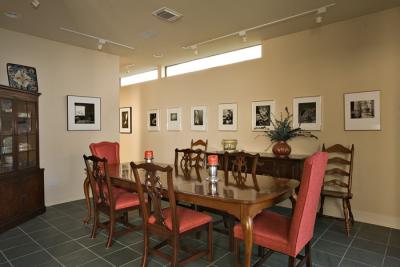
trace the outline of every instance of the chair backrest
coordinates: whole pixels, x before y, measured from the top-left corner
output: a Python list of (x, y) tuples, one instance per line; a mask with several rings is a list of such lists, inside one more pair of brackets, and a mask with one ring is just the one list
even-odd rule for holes
[(191, 142), (191, 146), (190, 148), (194, 150), (199, 149), (200, 149), (204, 152), (199, 155), (199, 165), (203, 168), (207, 167), (206, 166), (206, 153), (208, 146), (208, 142), (207, 138), (204, 142), (202, 139), (199, 139), (195, 141), (192, 138)]
[(119, 144), (116, 142), (109, 142), (103, 141), (105, 142), (94, 143), (90, 144), (89, 147), (92, 154), (92, 155), (96, 156), (100, 158), (106, 158), (108, 162), (108, 164), (118, 164), (120, 163), (119, 150)]
[[(179, 222), (176, 215), (176, 204), (172, 173), (172, 169), (170, 166), (164, 167), (151, 163), (144, 163), (136, 165), (133, 161), (130, 164), (135, 178), (136, 188), (140, 201), (142, 218), (144, 223), (149, 222), (149, 218), (152, 219), (152, 225), (156, 225), (159, 227), (166, 229), (166, 223), (163, 211), (162, 198), (168, 198), (169, 207), (171, 212), (172, 228), (174, 232), (178, 233), (179, 226)], [(166, 175), (168, 188), (164, 188), (159, 175)], [(144, 193), (145, 190), (146, 196)]]
[(328, 158), (328, 153), (324, 152), (317, 152), (305, 160), (302, 177), (296, 203), (291, 221), (289, 236), (289, 243), (291, 256), (297, 255), (304, 246), (312, 239), (317, 211), (323, 180)]
[[(328, 168), (325, 173), (325, 180), (324, 185), (329, 186), (333, 186), (341, 188), (345, 188), (351, 194), (352, 180), (353, 161), (354, 151), (354, 144), (352, 144), (350, 148), (348, 148), (340, 144), (336, 144), (325, 149), (325, 144), (323, 144), (322, 151), (328, 152), (329, 156), (328, 163), (333, 168)], [(337, 178), (331, 178), (335, 176)]]
[(195, 150), (189, 149), (175, 149), (175, 158), (174, 162), (175, 174), (177, 176), (179, 172), (179, 170), (181, 170), (184, 177), (189, 179), (191, 176), (192, 169), (195, 168), (197, 179), (201, 181), (200, 170), (202, 167), (200, 163), (200, 156), (203, 152), (203, 151), (199, 149)]
[[(259, 190), (256, 174), (257, 165), (260, 155), (261, 154), (251, 154), (243, 152), (237, 152), (231, 153), (225, 152), (224, 155), (224, 161), (223, 159), (224, 164), (223, 169), (224, 167), (224, 172), (225, 184), (228, 185), (229, 183), (229, 171), (231, 171), (232, 176), (237, 187), (249, 187), (246, 185), (247, 177), (248, 173), (250, 173), (252, 177), (253, 182), (255, 190)], [(230, 158), (234, 159), (230, 161)]]
[(88, 156), (84, 155), (83, 157), (85, 162), (86, 167), (87, 175), (89, 179), (92, 191), (93, 197), (93, 202), (95, 206), (100, 205), (106, 205), (112, 207), (115, 205), (112, 187), (111, 180), (109, 176), (109, 171), (108, 162), (106, 158), (101, 159), (96, 156)]

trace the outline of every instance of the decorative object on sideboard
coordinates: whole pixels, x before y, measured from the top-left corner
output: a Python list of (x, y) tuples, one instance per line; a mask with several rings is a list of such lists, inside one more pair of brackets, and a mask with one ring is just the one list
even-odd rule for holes
[(119, 123), (120, 127), (120, 133), (125, 133), (129, 134), (132, 133), (132, 107), (124, 107), (120, 108), (120, 115), (119, 117), (120, 121)]
[(224, 151), (233, 152), (231, 151), (236, 151), (237, 143), (238, 143), (237, 139), (224, 139), (222, 141), (223, 149)]
[(345, 130), (381, 130), (380, 119), (380, 91), (370, 91), (366, 92), (348, 93), (344, 94), (345, 116)]
[(33, 92), (37, 92), (38, 90), (38, 85), (36, 69), (33, 67), (10, 63), (7, 63), (7, 69), (8, 79), (10, 87), (29, 91)]
[(290, 155), (291, 151), (291, 147), (287, 143), (287, 141), (295, 137), (303, 136), (304, 137), (309, 137), (318, 138), (309, 132), (304, 131), (299, 127), (296, 128), (292, 127), (293, 114), (290, 114), (288, 109), (289, 108), (285, 107), (285, 112), (286, 114), (284, 118), (281, 112), (280, 119), (274, 118), (271, 122), (274, 128), (265, 132), (265, 135), (270, 138), (273, 145), (272, 151), (276, 156), (281, 157), (286, 157)]
[(321, 124), (322, 119), (321, 112), (321, 96), (317, 96), (313, 97), (297, 97), (293, 99), (293, 127), (296, 128), (300, 127), (304, 130), (321, 130)]
[(271, 114), (275, 114), (275, 101), (256, 101), (252, 102), (252, 131), (264, 131), (269, 129), (273, 129), (273, 127), (271, 121), (272, 119)]
[(97, 97), (92, 97), (76, 96), (68, 95), (67, 100), (68, 128), (67, 126), (68, 131), (99, 131), (101, 128), (101, 98)]

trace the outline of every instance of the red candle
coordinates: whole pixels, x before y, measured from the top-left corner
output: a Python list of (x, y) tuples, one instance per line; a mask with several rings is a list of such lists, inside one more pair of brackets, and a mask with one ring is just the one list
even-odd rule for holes
[(145, 150), (144, 157), (147, 159), (152, 159), (153, 157), (153, 151), (149, 150), (147, 150), (146, 152)]
[(208, 165), (215, 166), (213, 165), (218, 165), (218, 156), (216, 155), (209, 155), (208, 158)]

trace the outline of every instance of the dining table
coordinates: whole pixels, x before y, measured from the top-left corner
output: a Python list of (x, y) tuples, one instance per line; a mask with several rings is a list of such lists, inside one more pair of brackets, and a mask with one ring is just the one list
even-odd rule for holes
[[(193, 170), (188, 173), (181, 170), (178, 166), (178, 171), (173, 170), (173, 182), (176, 200), (179, 202), (184, 202), (208, 208), (225, 212), (237, 218), (242, 227), (244, 235), (244, 266), (250, 267), (253, 242), (253, 218), (264, 209), (271, 207), (289, 198), (293, 201), (296, 195), (295, 189), (299, 186), (299, 181), (295, 179), (282, 178), (263, 175), (257, 175), (258, 190), (252, 185), (253, 180), (250, 176), (246, 181), (245, 185), (239, 186), (235, 185), (231, 172), (226, 180), (224, 177), (224, 172), (219, 170), (217, 175), (219, 179), (215, 182), (208, 181), (209, 174), (207, 169)], [(136, 186), (135, 179), (131, 170), (129, 163), (109, 164), (109, 175), (112, 181), (113, 186), (120, 187), (132, 192), (136, 192)], [(84, 222), (89, 222), (91, 215), (91, 207), (89, 197), (89, 182), (86, 177), (84, 184), (84, 189), (87, 202), (88, 212), (88, 216)], [(166, 190), (167, 186), (167, 179), (165, 173), (160, 173), (160, 181), (161, 187)], [(168, 165), (155, 163), (162, 166)], [(174, 167), (173, 163), (169, 166)]]

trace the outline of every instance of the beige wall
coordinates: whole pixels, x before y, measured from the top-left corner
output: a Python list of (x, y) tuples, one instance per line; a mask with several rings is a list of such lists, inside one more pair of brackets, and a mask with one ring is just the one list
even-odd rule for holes
[[(103, 140), (119, 140), (118, 126), (119, 76), (119, 57), (76, 47), (6, 30), (0, 29), (0, 84), (8, 84), (6, 66), (8, 62), (36, 67), (38, 76), (39, 90), (42, 94), (39, 101), (40, 151), (40, 166), (45, 169), (45, 195), (46, 205), (50, 205), (77, 199), (83, 198), (82, 184), (84, 177), (84, 164), (82, 154), (89, 153), (88, 144)], [(67, 131), (67, 115), (66, 111), (67, 95), (90, 96), (101, 97), (102, 118), (101, 123), (101, 131)]]
[[(133, 105), (135, 126), (134, 134), (121, 137), (121, 145), (131, 147), (123, 156), (124, 160), (137, 160), (142, 158), (142, 150), (152, 148), (158, 161), (172, 162), (174, 147), (187, 147), (190, 143), (191, 138), (205, 138), (209, 140), (211, 150), (221, 148), (220, 141), (224, 138), (238, 138), (239, 148), (254, 151), (263, 151), (269, 144), (266, 138), (251, 131), (251, 101), (274, 99), (280, 112), (287, 105), (291, 110), (293, 97), (322, 95), (323, 123), (322, 130), (314, 133), (319, 136), (319, 141), (297, 139), (292, 142), (293, 153), (311, 153), (319, 148), (321, 143), (332, 143), (355, 144), (354, 194), (353, 207), (356, 220), (400, 228), (400, 166), (399, 156), (400, 82), (400, 36), (397, 31), (400, 26), (400, 8), (390, 10), (269, 40), (264, 41), (262, 59), (159, 80), (121, 89), (120, 100), (122, 106)], [(367, 91), (370, 90), (381, 90), (382, 131), (344, 131), (343, 94), (347, 92)], [(239, 116), (238, 121), (239, 128), (237, 132), (217, 132), (217, 104), (231, 102), (238, 103)], [(209, 121), (208, 132), (190, 132), (190, 107), (194, 105), (207, 105)], [(166, 108), (178, 106), (183, 108), (183, 132), (166, 132)], [(159, 107), (161, 114), (161, 132), (147, 132), (146, 127), (146, 110)], [(332, 201), (327, 201), (328, 214), (341, 216), (340, 203)]]

